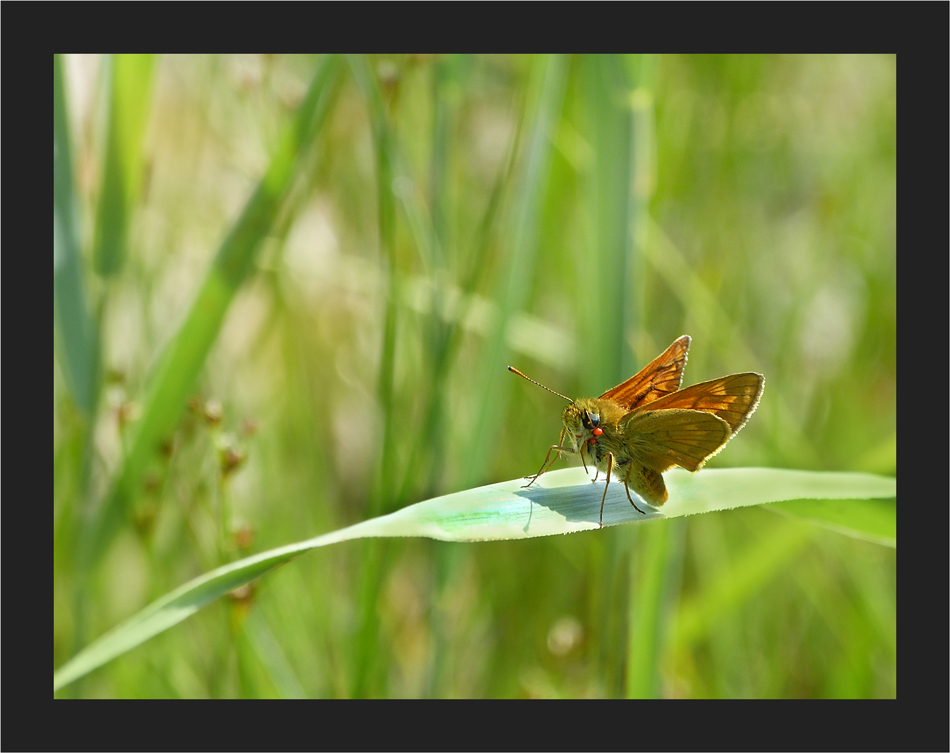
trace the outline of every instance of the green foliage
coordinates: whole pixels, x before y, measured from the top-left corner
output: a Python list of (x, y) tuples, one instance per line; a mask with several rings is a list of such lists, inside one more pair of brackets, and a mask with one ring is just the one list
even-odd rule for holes
[[(591, 56), (117, 57), (65, 56), (54, 61), (54, 667), (60, 668), (125, 620), (210, 577), (202, 603), (232, 592), (173, 629), (110, 646), (131, 650), (57, 692), (76, 697), (895, 697), (895, 502), (843, 491), (836, 502), (806, 499), (572, 536), (463, 545), (416, 539), (358, 541), (318, 551), (248, 584), (254, 557), (269, 568), (310, 536), (345, 529), (423, 500), (534, 472), (559, 431), (559, 399), (507, 375), (508, 362), (569, 396), (595, 395), (622, 380), (684, 332), (694, 337), (684, 385), (747, 369), (767, 375), (763, 401), (743, 432), (698, 475), (669, 473), (671, 491), (721, 483), (715, 469), (743, 466), (892, 475), (896, 472), (895, 61), (894, 56)], [(709, 498), (721, 510), (735, 492), (724, 486)], [(213, 574), (241, 571), (233, 583)]]

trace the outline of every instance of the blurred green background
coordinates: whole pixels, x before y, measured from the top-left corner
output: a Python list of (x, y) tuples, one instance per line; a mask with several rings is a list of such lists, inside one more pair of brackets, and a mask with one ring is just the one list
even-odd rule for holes
[[(534, 473), (560, 429), (561, 400), (507, 373), (509, 363), (567, 396), (596, 396), (633, 373), (683, 333), (693, 337), (684, 385), (742, 370), (766, 374), (766, 391), (753, 420), (709, 467), (751, 466), (896, 474), (896, 60), (894, 56), (63, 56), (54, 61), (54, 669), (121, 620), (191, 578), (238, 557), (336, 529), (441, 494)], [(299, 558), (59, 692), (64, 697), (487, 697), (891, 698), (896, 696), (896, 551), (773, 513), (762, 507), (560, 537), (464, 545), (412, 539), (343, 543)]]

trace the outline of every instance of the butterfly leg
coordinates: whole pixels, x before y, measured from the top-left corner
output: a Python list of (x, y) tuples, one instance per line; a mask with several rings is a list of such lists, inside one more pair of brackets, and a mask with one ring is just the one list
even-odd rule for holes
[(591, 459), (591, 463), (595, 470), (595, 475), (592, 480), (592, 484), (596, 482), (600, 472), (597, 465), (600, 460), (587, 443), (581, 443), (576, 453), (580, 456), (585, 471), (589, 476), (589, 470), (586, 461), (585, 455)]
[[(521, 488), (529, 488), (543, 473), (547, 471), (560, 456), (562, 452), (565, 453), (576, 454), (575, 448), (561, 446), (564, 434), (564, 430), (562, 430), (558, 444), (550, 447), (539, 471), (535, 475), (524, 478), (530, 479), (529, 483)], [(551, 453), (555, 451), (558, 453), (551, 460)]]
[(584, 450), (583, 445), (582, 447), (578, 454), (580, 455), (585, 472), (585, 473), (589, 474), (589, 471), (587, 467), (586, 462), (584, 455)]
[(606, 473), (606, 481), (603, 495), (600, 510), (599, 527), (603, 529), (603, 513), (607, 490), (609, 486), (614, 457), (612, 452), (608, 452), (607, 457), (608, 465)]
[[(628, 497), (628, 499), (635, 509), (642, 514), (646, 515), (636, 504), (631, 497), (628, 485), (633, 467), (634, 463), (630, 463), (624, 481), (625, 490)], [(640, 491), (635, 483), (635, 488)], [(662, 478), (660, 482), (662, 486)]]

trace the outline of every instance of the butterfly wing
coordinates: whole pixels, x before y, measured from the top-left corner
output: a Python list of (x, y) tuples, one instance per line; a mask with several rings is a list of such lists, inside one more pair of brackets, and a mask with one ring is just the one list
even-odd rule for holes
[(723, 419), (709, 412), (684, 409), (646, 410), (624, 415), (619, 424), (624, 436), (624, 461), (630, 459), (631, 470), (645, 467), (661, 474), (676, 465), (692, 472), (698, 471), (708, 458), (716, 454), (728, 441), (732, 434), (729, 424)]
[(693, 410), (712, 414), (725, 421), (734, 435), (743, 427), (756, 408), (764, 388), (764, 376), (756, 373), (739, 373), (689, 386), (653, 401), (649, 406), (649, 411), (682, 410)]
[(600, 399), (611, 399), (630, 410), (647, 404), (679, 390), (690, 344), (690, 337), (685, 335), (676, 340), (667, 350), (636, 374), (603, 394)]

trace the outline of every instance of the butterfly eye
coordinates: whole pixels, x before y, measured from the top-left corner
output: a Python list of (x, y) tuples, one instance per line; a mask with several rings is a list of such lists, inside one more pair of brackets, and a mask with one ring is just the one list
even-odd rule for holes
[(593, 427), (599, 427), (599, 415), (595, 413), (588, 411), (587, 416), (588, 423)]

